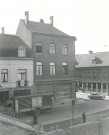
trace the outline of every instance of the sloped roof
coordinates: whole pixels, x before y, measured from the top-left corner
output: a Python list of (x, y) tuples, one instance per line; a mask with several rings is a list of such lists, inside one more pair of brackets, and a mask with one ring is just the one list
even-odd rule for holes
[(26, 56), (27, 58), (31, 58), (32, 56), (32, 51), (23, 41), (19, 36), (7, 34), (0, 34), (0, 57), (18, 57), (18, 47), (22, 46), (23, 47), (26, 49)]
[(24, 43), (22, 39), (19, 38), (21, 37), (14, 35), (4, 34), (0, 34), (0, 49), (11, 49), (9, 48), (13, 49), (18, 48), (20, 46), (22, 46), (27, 47), (25, 43)]
[[(78, 54), (75, 56), (76, 62), (76, 66), (77, 68), (82, 67), (94, 67), (105, 66), (109, 66), (109, 52), (97, 52), (99, 53), (85, 54)], [(100, 60), (96, 63), (93, 63), (92, 60), (95, 59), (97, 58), (97, 60)]]
[[(30, 21), (28, 21), (28, 25), (26, 27), (32, 32), (44, 33), (48, 34), (61, 35), (66, 36), (70, 36), (65, 33), (56, 28), (50, 24), (38, 22)], [(20, 20), (24, 22), (24, 20), (22, 19)]]

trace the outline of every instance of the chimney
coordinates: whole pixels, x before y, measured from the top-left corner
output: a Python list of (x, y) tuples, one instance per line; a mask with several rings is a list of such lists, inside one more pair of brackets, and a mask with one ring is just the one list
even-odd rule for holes
[(4, 27), (1, 27), (1, 33), (4, 34)]
[(42, 19), (40, 19), (40, 23), (44, 23), (44, 20)]
[(25, 23), (27, 26), (29, 19), (29, 11), (26, 11), (25, 14)]
[(89, 54), (92, 54), (94, 52), (90, 50), (89, 49)]
[(52, 15), (50, 18), (50, 23), (53, 27), (53, 23), (54, 19)]

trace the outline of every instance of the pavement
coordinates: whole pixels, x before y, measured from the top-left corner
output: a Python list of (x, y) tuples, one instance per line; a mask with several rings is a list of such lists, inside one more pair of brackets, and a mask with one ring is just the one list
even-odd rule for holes
[[(58, 108), (62, 107), (71, 106), (72, 104), (72, 99), (70, 98), (71, 99), (66, 99), (55, 101), (53, 104), (53, 108), (57, 108), (60, 107)], [(84, 100), (81, 98), (77, 98), (75, 101), (75, 105), (79, 105), (84, 103)]]

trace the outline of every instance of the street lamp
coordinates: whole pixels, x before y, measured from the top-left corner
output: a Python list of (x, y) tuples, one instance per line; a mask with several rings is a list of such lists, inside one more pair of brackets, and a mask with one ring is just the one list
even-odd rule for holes
[(75, 100), (72, 100), (72, 125), (73, 127), (74, 117), (74, 112)]

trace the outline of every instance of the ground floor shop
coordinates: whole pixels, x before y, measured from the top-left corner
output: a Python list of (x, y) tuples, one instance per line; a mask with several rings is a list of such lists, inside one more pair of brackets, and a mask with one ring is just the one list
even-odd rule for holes
[(8, 100), (13, 97), (21, 96), (30, 95), (31, 93), (32, 87), (18, 87), (16, 88), (0, 88), (0, 104), (4, 104), (2, 103), (5, 102), (7, 100)]
[(108, 95), (109, 95), (109, 83), (99, 82), (78, 82), (78, 88), (79, 90), (88, 91), (99, 92), (104, 93)]
[(64, 81), (46, 82), (38, 82), (36, 86), (36, 90), (32, 90), (35, 88), (32, 87), (24, 87), (8, 88), (1, 88), (0, 91), (0, 102), (4, 101), (5, 98), (5, 101), (13, 97), (24, 96), (33, 94), (48, 93), (52, 93), (53, 95), (54, 100), (60, 100), (60, 99), (62, 100), (70, 98), (76, 98), (75, 86), (75, 82), (71, 81), (73, 80), (67, 81), (69, 80), (64, 80)]
[[(75, 98), (75, 83), (74, 83), (71, 81), (64, 81), (58, 82), (60, 81), (56, 82), (45, 82), (37, 83), (36, 87), (37, 91), (37, 93), (48, 93), (46, 92), (51, 93), (52, 93), (55, 100), (61, 99), (74, 98)], [(34, 92), (35, 94), (35, 89)]]

